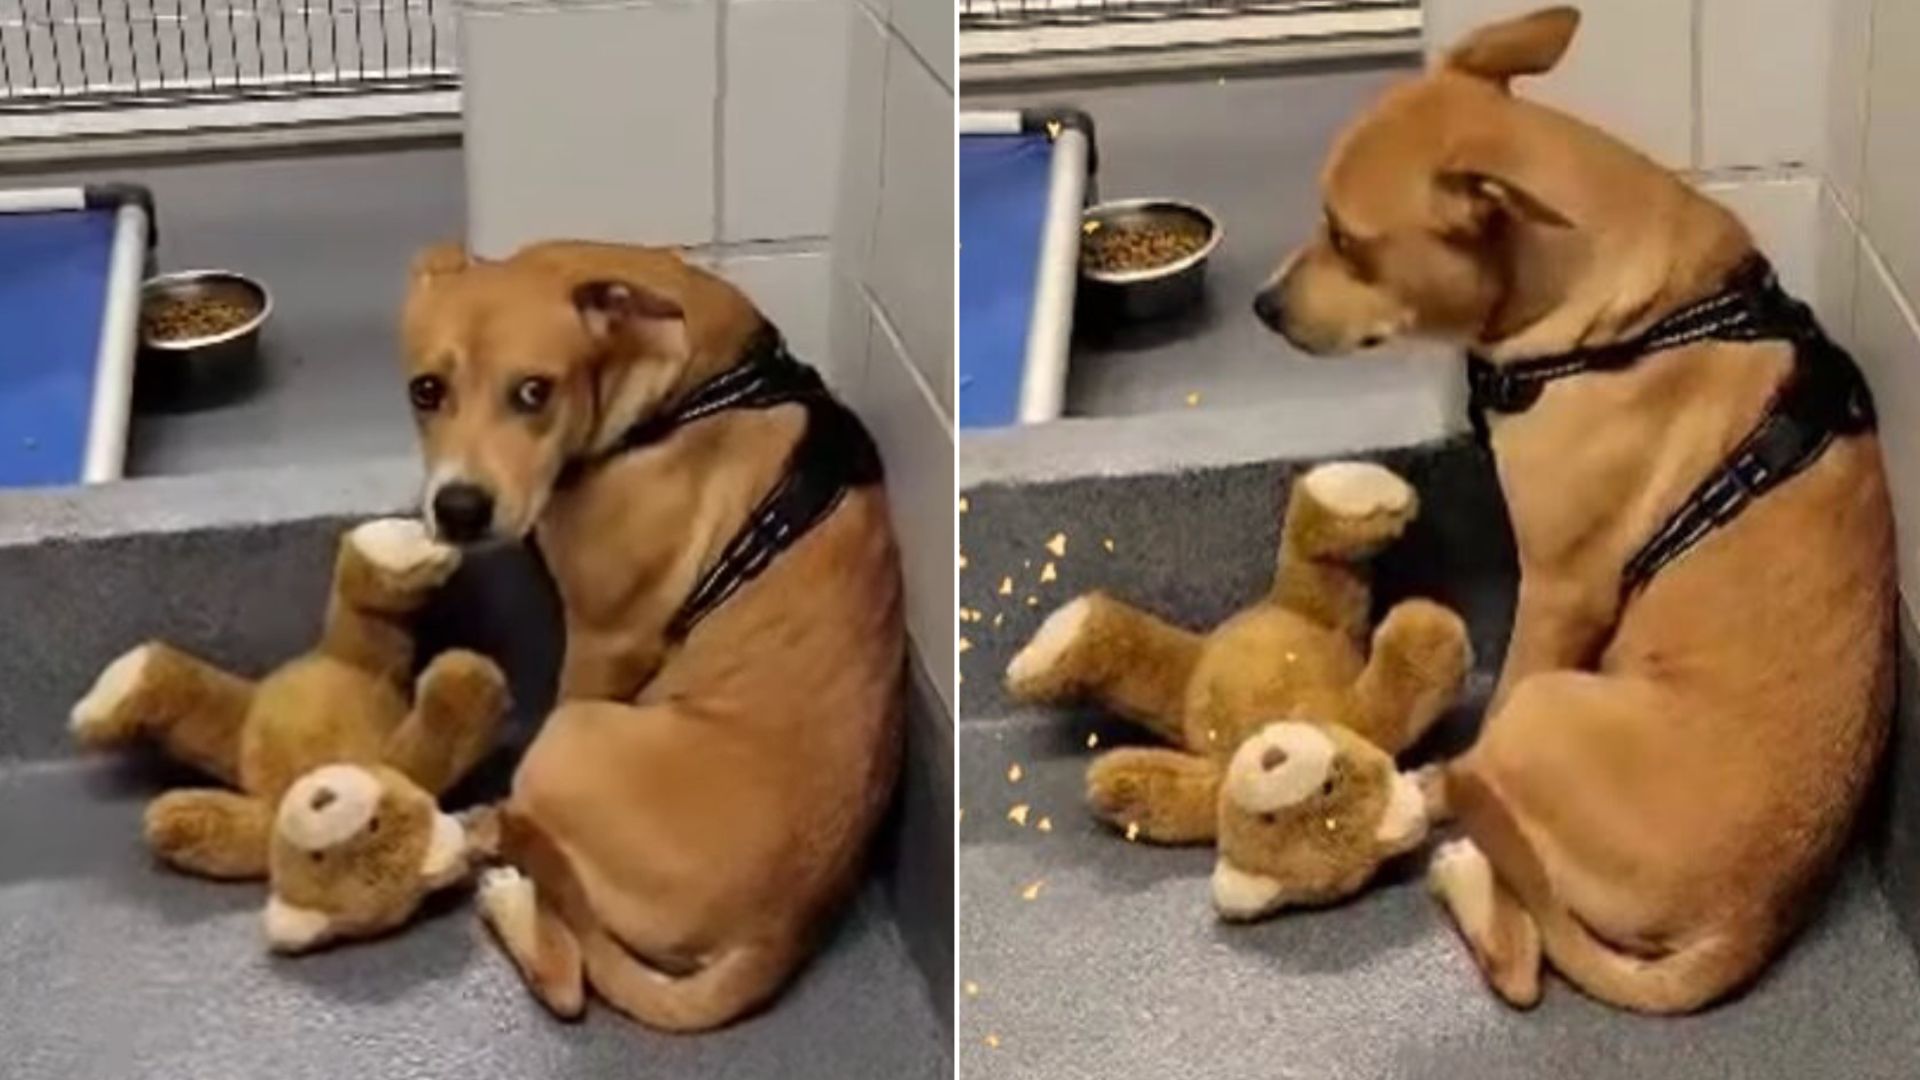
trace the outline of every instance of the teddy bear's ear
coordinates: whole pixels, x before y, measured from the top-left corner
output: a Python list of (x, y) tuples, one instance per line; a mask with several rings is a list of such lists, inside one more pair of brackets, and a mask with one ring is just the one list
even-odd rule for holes
[(469, 868), (467, 835), (458, 820), (443, 812), (435, 812), (432, 824), (432, 832), (421, 870), (428, 887), (435, 889), (451, 885), (465, 877)]
[(272, 948), (283, 953), (297, 953), (307, 951), (323, 943), (331, 936), (332, 928), (330, 918), (323, 912), (294, 905), (274, 895), (268, 902), (263, 919), (266, 936)]

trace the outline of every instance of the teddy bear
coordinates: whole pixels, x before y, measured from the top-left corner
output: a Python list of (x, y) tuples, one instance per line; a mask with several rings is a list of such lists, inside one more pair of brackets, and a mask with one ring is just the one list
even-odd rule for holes
[(84, 748), (99, 749), (145, 740), (224, 786), (172, 790), (150, 801), (143, 818), (146, 841), (162, 861), (178, 870), (211, 878), (270, 882), (263, 928), (275, 950), (299, 953), (330, 942), (378, 935), (404, 923), (429, 893), (466, 879), (474, 858), (462, 823), (439, 808), (438, 800), (492, 749), (509, 704), (505, 676), (491, 660), (465, 649), (441, 653), (411, 681), (416, 647), (411, 620), (460, 564), (459, 550), (434, 540), (419, 521), (391, 517), (360, 524), (341, 538), (319, 645), (252, 682), (158, 641), (142, 644), (111, 662), (71, 712), (71, 733)]
[(1041, 704), (1093, 703), (1145, 729), (1168, 746), (1114, 748), (1094, 760), (1087, 772), (1087, 797), (1096, 815), (1131, 838), (1164, 845), (1215, 843), (1214, 907), (1228, 919), (1255, 919), (1291, 904), (1329, 904), (1360, 889), (1380, 865), (1424, 841), (1429, 817), (1424, 783), (1394, 763), (1457, 700), (1472, 659), (1466, 628), (1458, 615), (1431, 600), (1409, 599), (1394, 605), (1369, 635), (1372, 595), (1369, 560), (1403, 534), (1419, 510), (1413, 487), (1383, 465), (1335, 461), (1308, 470), (1290, 489), (1273, 583), (1266, 597), (1204, 634), (1183, 630), (1100, 592), (1083, 595), (1052, 613), (1007, 668), (1006, 685), (1014, 698)]

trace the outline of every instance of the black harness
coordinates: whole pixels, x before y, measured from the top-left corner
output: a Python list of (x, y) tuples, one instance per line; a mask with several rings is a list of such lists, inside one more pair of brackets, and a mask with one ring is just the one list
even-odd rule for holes
[(1656, 573), (1700, 542), (1707, 534), (1737, 517), (1750, 503), (1815, 462), (1834, 439), (1873, 430), (1876, 420), (1870, 393), (1852, 358), (1825, 335), (1807, 306), (1785, 293), (1766, 260), (1756, 257), (1739, 267), (1722, 291), (1666, 317), (1633, 339), (1552, 356), (1496, 365), (1477, 355), (1468, 356), (1470, 410), (1475, 430), (1483, 444), (1489, 440), (1487, 413), (1520, 414), (1536, 403), (1548, 382), (1580, 374), (1622, 370), (1649, 356), (1706, 340), (1741, 342), (1782, 340), (1794, 346), (1794, 366), (1757, 425), (1696, 488), (1624, 565), (1621, 588), (1623, 599), (1641, 589)]
[(877, 449), (859, 419), (830, 393), (816, 371), (792, 356), (778, 331), (768, 325), (748, 348), (741, 362), (693, 390), (670, 409), (633, 425), (612, 445), (591, 456), (569, 461), (556, 486), (563, 489), (577, 484), (589, 472), (617, 456), (661, 442), (683, 426), (732, 409), (764, 409), (795, 403), (806, 409), (806, 426), (776, 484), (761, 498), (714, 565), (705, 572), (666, 628), (670, 640), (683, 640), (695, 625), (761, 572), (837, 507), (848, 490), (880, 482), (883, 472)]

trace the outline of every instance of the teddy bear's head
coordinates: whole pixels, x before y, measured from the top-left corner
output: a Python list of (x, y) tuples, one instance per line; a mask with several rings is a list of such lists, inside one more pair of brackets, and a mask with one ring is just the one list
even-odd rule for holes
[(269, 866), (271, 895), (264, 917), (267, 937), (274, 950), (292, 953), (307, 951), (336, 940), (372, 936), (394, 928), (409, 918), (429, 892), (462, 881), (469, 872), (469, 850), (464, 830), (455, 818), (440, 811), (433, 797), (398, 771), (379, 765), (332, 764), (312, 770), (291, 785), (282, 798), (275, 820)]
[(1288, 906), (1330, 903), (1357, 891), (1386, 859), (1414, 848), (1424, 839), (1428, 826), (1422, 794), (1411, 779), (1398, 772), (1392, 758), (1352, 731), (1336, 725), (1291, 721), (1265, 725), (1236, 749), (1220, 791), (1218, 857), (1213, 878), (1214, 905), (1224, 919), (1253, 920)]

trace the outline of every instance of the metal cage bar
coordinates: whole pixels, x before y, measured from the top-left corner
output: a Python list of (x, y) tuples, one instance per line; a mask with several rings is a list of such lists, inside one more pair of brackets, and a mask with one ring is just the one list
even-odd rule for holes
[(411, 90), (443, 90), (457, 85), (456, 6), (451, 0), (0, 0), (0, 112)]
[(1239, 15), (1365, 10), (1387, 6), (1405, 6), (1398, 0), (958, 0), (961, 30), (984, 30), (1067, 24), (1095, 25), (1123, 21), (1229, 17)]

